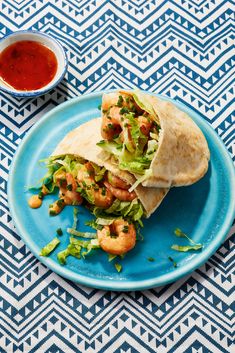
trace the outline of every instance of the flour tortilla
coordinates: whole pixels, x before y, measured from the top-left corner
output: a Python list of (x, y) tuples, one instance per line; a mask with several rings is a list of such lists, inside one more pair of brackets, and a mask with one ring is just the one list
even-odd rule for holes
[(161, 129), (158, 148), (152, 161), (151, 166), (153, 176), (143, 182), (143, 186), (156, 187), (166, 187), (191, 185), (203, 177), (207, 171), (208, 167), (208, 162), (210, 158), (210, 154), (206, 140), (203, 134), (199, 128), (188, 115), (179, 109), (172, 103), (152, 96), (148, 96), (147, 99), (149, 99), (159, 119)]
[[(152, 170), (152, 176), (145, 180), (141, 185), (151, 187), (166, 187), (191, 185), (203, 177), (207, 171), (210, 154), (206, 140), (202, 132), (189, 116), (178, 108), (171, 102), (165, 101), (140, 91), (124, 91), (120, 90), (119, 93), (123, 93), (138, 99), (141, 108), (141, 103), (145, 106), (155, 114), (155, 119), (161, 128), (159, 136), (158, 147), (150, 166)], [(136, 175), (137, 179), (140, 176)]]
[[(79, 156), (100, 166), (103, 166), (108, 170), (131, 185), (136, 181), (135, 177), (128, 172), (120, 170), (110, 159), (107, 159), (107, 153), (103, 151), (95, 144), (102, 139), (100, 132), (101, 130), (101, 118), (98, 118), (91, 120), (68, 133), (58, 145), (51, 156), (72, 155)], [(169, 190), (168, 188), (154, 188), (143, 187), (142, 185), (138, 185), (135, 191), (146, 212), (148, 218), (156, 209), (157, 209)]]

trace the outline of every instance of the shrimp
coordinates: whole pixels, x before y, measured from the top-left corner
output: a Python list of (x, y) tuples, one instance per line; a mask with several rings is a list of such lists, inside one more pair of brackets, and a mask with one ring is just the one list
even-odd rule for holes
[(68, 173), (66, 173), (66, 180), (67, 184), (65, 187), (64, 183), (60, 188), (60, 195), (61, 199), (63, 199), (65, 204), (68, 205), (79, 205), (81, 204), (83, 200), (80, 194), (76, 191), (77, 187), (77, 183), (74, 178), (72, 174)]
[(120, 188), (116, 188), (114, 187), (106, 181), (104, 184), (111, 192), (118, 200), (123, 201), (129, 201), (129, 202), (133, 200), (137, 197), (135, 191), (129, 192), (128, 190), (124, 190)]
[(109, 171), (108, 171), (107, 175), (107, 179), (110, 184), (115, 188), (119, 188), (124, 190), (128, 190), (130, 187), (130, 185), (126, 183), (126, 182)]
[(60, 188), (62, 186), (64, 186), (65, 188), (66, 184), (66, 172), (62, 170), (63, 171), (61, 171), (58, 173), (56, 173), (54, 179), (55, 177), (55, 184)]
[(93, 201), (95, 205), (95, 206), (103, 208), (108, 208), (112, 205), (114, 197), (110, 191), (104, 187), (98, 187), (100, 186), (96, 183), (95, 182), (94, 175), (94, 170), (91, 164), (89, 162), (82, 166), (82, 168), (78, 171), (78, 175), (77, 177), (79, 184), (81, 188), (86, 190), (90, 197)]
[(102, 137), (106, 140), (112, 140), (114, 137), (119, 135), (122, 129), (120, 123), (113, 123), (113, 121), (111, 117), (110, 118), (106, 116), (103, 116), (101, 129), (101, 133)]
[(86, 184), (86, 186), (90, 186), (90, 185), (94, 184), (95, 180), (94, 179), (94, 170), (91, 164), (92, 163), (87, 162), (80, 168), (77, 175), (77, 179), (79, 184)]
[(152, 122), (147, 118), (144, 116), (139, 116), (137, 119), (137, 121), (140, 127), (141, 132), (145, 135), (148, 136), (149, 134), (149, 132), (152, 126)]
[(103, 208), (108, 208), (112, 205), (114, 197), (110, 190), (109, 190), (104, 187), (103, 188), (99, 188), (98, 190), (93, 189), (94, 202), (95, 206)]
[(109, 226), (104, 226), (102, 230), (97, 230), (97, 234), (99, 243), (101, 247), (105, 252), (116, 255), (120, 255), (124, 254), (129, 251), (135, 246), (136, 242), (136, 232), (133, 224), (130, 224), (126, 221), (122, 219), (117, 219)]
[[(127, 103), (123, 96), (118, 93), (112, 93), (108, 94), (104, 94), (103, 96), (102, 107), (102, 121), (101, 134), (104, 139), (109, 140), (111, 140), (115, 137), (113, 136), (117, 136), (121, 133), (122, 129), (122, 115), (120, 112), (122, 107), (127, 106)], [(119, 104), (120, 97), (122, 97), (120, 105)]]

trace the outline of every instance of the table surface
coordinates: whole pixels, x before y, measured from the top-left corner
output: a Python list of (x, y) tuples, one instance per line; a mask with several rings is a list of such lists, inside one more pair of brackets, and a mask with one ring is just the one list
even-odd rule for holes
[(69, 62), (68, 72), (60, 85), (49, 93), (36, 99), (17, 99), (0, 92), (1, 202), (0, 268), (0, 353), (23, 352), (41, 353), (72, 352), (129, 352), (193, 352), (232, 352), (233, 294), (234, 239), (235, 227), (231, 229), (225, 242), (207, 263), (190, 275), (170, 285), (141, 292), (116, 293), (87, 288), (63, 279), (49, 270), (37, 260), (22, 242), (13, 225), (7, 202), (7, 184), (9, 167), (15, 152), (24, 135), (40, 117), (57, 105), (71, 98), (94, 91), (121, 87), (126, 88), (136, 87), (165, 95), (183, 102), (200, 113), (212, 126), (224, 142), (232, 158), (235, 154), (234, 137), (235, 133), (232, 107), (233, 89), (233, 61), (232, 2), (219, 0), (174, 0), (170, 1), (144, 0), (113, 0), (109, 1), (71, 0), (1, 0), (0, 5), (0, 38), (20, 29), (36, 29), (52, 35), (59, 40), (67, 51)]

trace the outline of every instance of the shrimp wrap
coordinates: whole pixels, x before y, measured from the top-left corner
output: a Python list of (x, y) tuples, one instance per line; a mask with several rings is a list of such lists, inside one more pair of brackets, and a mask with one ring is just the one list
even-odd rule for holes
[[(91, 163), (93, 170), (98, 170), (97, 181), (100, 175), (100, 182), (105, 189), (113, 196), (111, 204), (107, 205), (109, 209), (108, 212), (117, 209), (124, 214), (128, 214), (128, 206), (133, 214), (134, 209), (136, 213), (135, 218), (138, 218), (138, 214), (144, 215), (148, 217), (156, 210), (168, 192), (168, 188), (147, 188), (140, 185), (135, 187), (136, 179), (132, 174), (124, 170), (120, 170), (117, 164), (114, 163), (107, 152), (101, 150), (97, 145), (101, 138), (101, 117), (91, 120), (68, 133), (58, 145), (52, 154), (51, 159), (55, 161), (59, 161), (66, 156), (70, 164), (72, 160), (78, 158), (78, 163)], [(82, 193), (89, 201), (89, 190), (85, 190), (85, 185)], [(79, 168), (74, 167), (74, 178), (79, 174)]]
[(172, 103), (144, 93), (140, 91), (119, 91), (103, 95), (101, 110), (102, 114), (101, 134), (103, 139), (97, 145), (114, 157), (111, 160), (118, 166), (119, 170), (127, 171), (135, 176), (139, 182), (144, 186), (169, 188), (167, 187), (189, 185), (194, 183), (204, 176), (208, 168), (208, 163), (210, 155), (206, 139), (199, 128), (188, 115), (179, 109)]

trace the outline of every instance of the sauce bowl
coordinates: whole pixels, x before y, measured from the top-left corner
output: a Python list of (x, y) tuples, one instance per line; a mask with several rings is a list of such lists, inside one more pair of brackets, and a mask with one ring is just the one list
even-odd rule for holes
[(58, 85), (63, 78), (67, 70), (68, 60), (64, 49), (60, 43), (55, 39), (49, 35), (42, 32), (30, 30), (23, 31), (18, 31), (4, 37), (0, 41), (0, 53), (6, 48), (11, 45), (19, 41), (33, 41), (38, 42), (43, 45), (50, 49), (55, 54), (57, 61), (57, 70), (55, 75), (53, 79), (47, 84), (40, 89), (32, 90), (20, 90), (16, 89), (8, 84), (0, 76), (0, 90), (5, 92), (11, 95), (16, 97), (29, 98), (38, 96), (42, 95), (46, 93)]

